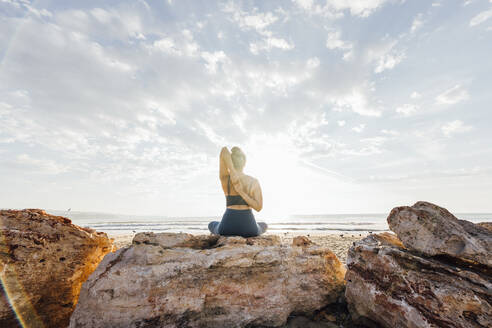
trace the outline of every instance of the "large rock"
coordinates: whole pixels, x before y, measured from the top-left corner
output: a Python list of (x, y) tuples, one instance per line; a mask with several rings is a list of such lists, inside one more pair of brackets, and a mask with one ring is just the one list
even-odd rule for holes
[(96, 268), (105, 255), (112, 250), (112, 242), (104, 233), (100, 233), (73, 225), (69, 219), (63, 217), (50, 215), (42, 210), (34, 209), (20, 210), (0, 210), (0, 277), (2, 281), (3, 291), (0, 301), (0, 327), (14, 327), (19, 326), (14, 309), (23, 327), (64, 327), (68, 326), (70, 316), (75, 307), (82, 284)]
[(387, 219), (390, 229), (395, 232), (406, 247), (417, 251), (429, 256), (441, 255), (460, 259), (464, 261), (478, 262), (492, 268), (492, 234), (487, 228), (472, 223), (468, 221), (458, 219), (447, 210), (436, 205), (426, 202), (418, 202), (411, 207), (405, 206), (397, 207), (393, 209)]
[(423, 328), (428, 327), (492, 327), (492, 270), (482, 267), (461, 267), (432, 258), (422, 257), (405, 248), (394, 234), (384, 233), (377, 235), (372, 235), (357, 243), (349, 251), (347, 264), (348, 268), (346, 276), (347, 283), (346, 296), (352, 316), (355, 320), (370, 325), (373, 321), (386, 328), (401, 327)]
[(337, 300), (344, 288), (344, 276), (345, 270), (331, 250), (305, 242), (300, 246), (282, 245), (278, 236), (264, 236), (251, 238), (233, 237), (221, 237), (210, 235), (195, 236), (187, 234), (153, 233), (141, 233), (136, 235), (131, 246), (107, 255), (96, 270), (83, 285), (78, 304), (70, 320), (70, 327), (241, 327), (266, 326), (277, 327), (285, 324), (290, 313), (309, 314)]
[(346, 281), (347, 285), (345, 294), (353, 319), (370, 325), (375, 323), (387, 327), (482, 327), (492, 327), (492, 231), (487, 223), (476, 225), (470, 222), (457, 219), (445, 209), (427, 202), (419, 202), (411, 207), (398, 207), (392, 210), (388, 218), (389, 227), (398, 235), (387, 233), (370, 236), (356, 243), (348, 252)]

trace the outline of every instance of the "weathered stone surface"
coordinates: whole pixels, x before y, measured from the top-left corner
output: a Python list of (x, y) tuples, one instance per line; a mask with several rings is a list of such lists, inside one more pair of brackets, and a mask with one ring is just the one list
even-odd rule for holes
[(458, 219), (446, 209), (427, 202), (418, 202), (411, 207), (404, 206), (394, 208), (391, 212), (387, 219), (390, 229), (395, 232), (406, 247), (417, 251), (429, 256), (442, 255), (460, 259), (464, 261), (477, 262), (492, 267), (492, 232), (484, 227), (472, 223), (468, 221)]
[(277, 327), (285, 324), (289, 315), (294, 312), (309, 314), (335, 301), (343, 291), (345, 270), (331, 250), (318, 246), (296, 247), (281, 244), (278, 236), (262, 236), (253, 238), (205, 236), (196, 236), (185, 234), (165, 234), (143, 233), (136, 235), (132, 245), (107, 255), (96, 270), (83, 285), (78, 304), (70, 320), (70, 327), (239, 327), (268, 326)]
[(491, 231), (492, 231), (492, 222), (480, 222), (482, 223), (478, 223), (477, 225), (485, 228)]
[(69, 219), (63, 217), (49, 215), (45, 211), (36, 209), (24, 210), (0, 210), (0, 276), (3, 286), (3, 294), (0, 300), (0, 327), (16, 327), (18, 323), (8, 301), (12, 304), (25, 327), (64, 327), (68, 326), (70, 316), (75, 307), (82, 284), (96, 268), (98, 264), (112, 248), (112, 243), (105, 233), (98, 233), (73, 225)]
[(492, 326), (492, 271), (487, 267), (478, 265), (460, 266), (450, 261), (440, 260), (434, 257), (424, 257), (405, 248), (395, 235), (387, 233), (372, 235), (356, 243), (349, 251), (347, 262), (348, 269), (346, 275), (347, 285), (345, 293), (353, 318), (368, 325), (375, 322), (384, 327), (410, 327), (414, 328), (435, 327), (479, 327), (483, 328)]
[(294, 246), (303, 247), (308, 246), (312, 244), (312, 241), (308, 238), (305, 236), (297, 236), (293, 238), (292, 245)]

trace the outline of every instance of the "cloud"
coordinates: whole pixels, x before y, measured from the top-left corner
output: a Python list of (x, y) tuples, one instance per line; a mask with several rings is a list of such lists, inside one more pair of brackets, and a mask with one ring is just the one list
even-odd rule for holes
[(382, 128), (381, 133), (388, 135), (395, 136), (399, 135), (399, 132), (395, 130), (391, 130), (383, 129)]
[(21, 168), (28, 169), (31, 173), (44, 174), (57, 175), (68, 171), (68, 167), (58, 163), (50, 159), (45, 159), (33, 158), (27, 154), (22, 154), (17, 156), (15, 162), (17, 168)]
[(364, 93), (359, 90), (352, 90), (352, 92), (337, 97), (333, 100), (336, 106), (336, 110), (341, 110), (345, 108), (352, 110), (354, 112), (363, 116), (373, 116), (378, 117), (382, 115), (381, 111), (370, 106), (367, 97)]
[(385, 175), (369, 176), (369, 179), (364, 178), (358, 181), (363, 182), (372, 182), (376, 183), (383, 182), (390, 182), (394, 181), (398, 182), (409, 181), (420, 182), (425, 179), (429, 179), (433, 181), (437, 179), (443, 179), (450, 178), (454, 180), (458, 177), (484, 176), (488, 176), (492, 170), (492, 167), (473, 167), (472, 168), (468, 168), (448, 169), (444, 170), (440, 169), (438, 170), (421, 170), (409, 174), (389, 175)]
[[(223, 6), (222, 11), (233, 16), (230, 18), (236, 23), (241, 31), (246, 32), (253, 30), (257, 32), (261, 36), (260, 40), (249, 43), (249, 49), (252, 54), (257, 55), (263, 51), (269, 51), (273, 49), (290, 50), (295, 47), (294, 43), (280, 36), (276, 36), (271, 30), (267, 29), (279, 20), (279, 17), (271, 12), (258, 12), (257, 7), (251, 12), (243, 11), (240, 6), (230, 1)], [(277, 11), (277, 13), (282, 13), (282, 11)]]
[[(449, 57), (449, 66), (436, 65), (429, 72), (427, 59), (442, 57), (440, 42), (444, 42), (441, 35), (434, 34), (433, 41), (415, 45), (418, 40), (409, 33), (408, 23), (385, 26), (383, 18), (390, 14), (417, 20), (429, 10), (424, 4), (416, 5), (410, 14), (400, 1), (318, 1), (292, 3), (238, 2), (184, 5), (176, 0), (173, 5), (125, 1), (116, 3), (82, 4), (61, 6), (55, 2), (39, 2), (29, 5), (41, 13), (44, 9), (52, 15), (36, 15), (23, 5), (0, 4), (0, 51), (2, 58), (0, 81), (0, 175), (13, 185), (35, 171), (34, 184), (51, 183), (49, 175), (61, 175), (60, 184), (77, 186), (80, 194), (68, 196), (46, 186), (55, 205), (69, 197), (80, 199), (86, 209), (145, 209), (149, 212), (185, 215), (186, 203), (175, 195), (188, 194), (200, 215), (215, 214), (223, 197), (217, 192), (216, 169), (217, 151), (222, 144), (258, 146), (256, 136), (263, 135), (263, 141), (278, 138), (290, 147), (275, 149), (281, 154), (296, 153), (318, 172), (335, 172), (354, 180), (373, 174), (399, 175), (415, 165), (394, 164), (383, 172), (371, 172), (372, 168), (397, 158), (404, 164), (415, 158), (424, 158), (429, 167), (446, 161), (454, 164), (457, 156), (468, 156), (467, 161), (490, 161), (490, 156), (482, 152), (488, 132), (475, 122), (476, 113), (463, 112), (461, 125), (453, 125), (450, 118), (442, 119), (443, 111), (421, 111), (434, 85), (450, 76), (473, 76), (475, 85), (487, 85), (488, 77), (482, 73), (484, 63), (478, 60), (464, 72), (453, 70), (468, 61), (476, 46), (472, 43), (463, 55)], [(434, 101), (447, 104), (462, 100), (464, 87), (453, 90), (445, 85)], [(463, 138), (446, 138), (472, 126), (477, 130), (477, 139), (463, 147)], [(471, 38), (473, 29), (450, 29), (446, 37)], [(399, 115), (420, 114), (408, 120), (398, 119), (391, 104), (400, 104)], [(431, 22), (448, 29), (451, 23), (436, 15)], [(486, 119), (490, 116), (484, 105), (477, 103), (475, 109)], [(487, 104), (488, 94), (474, 87), (478, 98)], [(462, 13), (461, 18), (467, 24), (471, 18)], [(31, 188), (26, 181), (18, 190)], [(278, 183), (264, 186), (272, 191)], [(365, 155), (364, 161), (353, 159)]]
[(418, 106), (411, 104), (405, 104), (401, 106), (396, 108), (396, 112), (403, 115), (404, 116), (409, 116), (413, 114), (418, 110)]
[(450, 105), (458, 103), (468, 99), (469, 97), (468, 91), (458, 84), (451, 88), (438, 95), (435, 99), (437, 104), (444, 105)]
[(307, 10), (311, 9), (313, 6), (314, 0), (293, 0), (293, 2), (294, 2), (300, 7)]
[(478, 14), (471, 19), (469, 25), (472, 27), (480, 24), (486, 21), (490, 18), (492, 17), (492, 9), (489, 9)]
[(387, 54), (381, 57), (377, 62), (377, 64), (374, 70), (375, 73), (380, 73), (384, 71), (384, 70), (388, 70), (392, 69), (398, 64), (405, 58), (405, 56), (402, 52), (398, 54)]
[(404, 51), (397, 49), (398, 40), (386, 40), (377, 44), (370, 46), (367, 50), (366, 56), (368, 61), (375, 63), (374, 73), (381, 73), (386, 70), (391, 70), (402, 61), (405, 57)]
[(365, 124), (359, 124), (359, 125), (352, 128), (352, 130), (358, 133), (361, 133), (365, 128)]
[(351, 1), (341, 0), (327, 0), (327, 5), (338, 11), (349, 10), (353, 16), (367, 17), (370, 15), (376, 10), (383, 6), (386, 3), (390, 1), (386, 0), (355, 0)]
[(269, 51), (274, 48), (282, 50), (290, 50), (294, 48), (294, 44), (289, 42), (282, 38), (268, 37), (259, 42), (254, 43), (250, 43), (250, 52), (256, 55), (260, 53), (262, 51)]
[(231, 15), (232, 21), (236, 22), (239, 28), (243, 31), (247, 31), (254, 30), (261, 35), (266, 36), (272, 36), (272, 32), (266, 29), (279, 20), (279, 17), (271, 12), (258, 12), (256, 7), (252, 12), (247, 12), (242, 10), (240, 6), (232, 1), (230, 1), (223, 6), (222, 9), (223, 12)]
[(472, 126), (466, 125), (460, 120), (456, 120), (447, 123), (442, 126), (441, 129), (444, 135), (449, 137), (455, 134), (459, 134), (467, 132), (471, 130), (472, 130)]
[(415, 33), (418, 29), (420, 29), (423, 24), (424, 24), (423, 19), (423, 14), (421, 13), (419, 13), (414, 19), (412, 23), (411, 30), (410, 28), (411, 33)]
[(363, 17), (363, 18), (368, 17), (374, 12), (382, 7), (386, 3), (395, 2), (391, 0), (353, 0), (349, 1), (343, 0), (328, 0), (321, 2), (310, 0), (293, 0), (294, 3), (300, 8), (312, 15), (319, 15), (336, 19), (344, 16), (344, 11), (349, 11), (352, 16)]
[(341, 32), (338, 30), (329, 30), (328, 33), (326, 43), (326, 47), (331, 50), (336, 49), (345, 50), (343, 57), (344, 60), (348, 60), (353, 58), (353, 54), (352, 50), (353, 46), (352, 43), (345, 41), (341, 40)]
[(211, 53), (206, 51), (201, 53), (202, 58), (206, 61), (206, 65), (205, 65), (208, 71), (212, 73), (216, 73), (217, 71), (217, 67), (219, 63), (225, 63), (229, 61), (227, 56), (226, 55), (223, 51), (218, 51)]
[(167, 37), (162, 38), (153, 42), (153, 49), (157, 50), (170, 55), (179, 56), (190, 56), (188, 57), (198, 56), (200, 47), (195, 41), (191, 31), (184, 29), (179, 36), (175, 38)]

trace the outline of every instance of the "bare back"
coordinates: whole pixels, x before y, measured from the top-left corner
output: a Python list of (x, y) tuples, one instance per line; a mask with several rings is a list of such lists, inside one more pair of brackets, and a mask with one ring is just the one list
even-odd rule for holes
[(257, 179), (243, 173), (242, 168), (239, 170), (235, 169), (232, 163), (231, 156), (227, 148), (228, 147), (223, 147), (220, 155), (219, 176), (224, 194), (227, 196), (233, 196), (238, 195), (249, 205), (231, 205), (226, 207), (232, 209), (236, 209), (240, 210), (253, 208), (257, 211), (261, 211), (263, 204), (262, 194), (260, 185)]
[[(239, 175), (240, 184), (243, 188), (241, 189), (251, 197), (254, 198), (255, 192), (258, 193), (257, 189), (259, 188), (259, 184), (256, 179), (248, 175), (244, 174)], [(230, 195), (239, 195), (234, 184), (232, 182), (229, 175), (221, 178), (221, 183), (223, 191), (225, 196)], [(231, 205), (227, 208), (236, 209), (250, 209), (252, 206), (244, 205)]]

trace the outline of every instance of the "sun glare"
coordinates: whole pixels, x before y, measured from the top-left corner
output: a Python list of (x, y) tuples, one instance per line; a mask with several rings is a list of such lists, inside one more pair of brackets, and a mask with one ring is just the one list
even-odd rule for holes
[(275, 137), (255, 137), (245, 147), (245, 151), (248, 157), (248, 162), (246, 172), (258, 178), (262, 187), (264, 202), (265, 205), (263, 213), (278, 216), (285, 216), (292, 213), (302, 201), (301, 193), (300, 192), (303, 187), (303, 178), (306, 174), (306, 168), (301, 166), (301, 159), (299, 151), (287, 136), (283, 135), (279, 135)]

